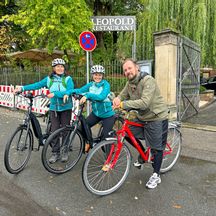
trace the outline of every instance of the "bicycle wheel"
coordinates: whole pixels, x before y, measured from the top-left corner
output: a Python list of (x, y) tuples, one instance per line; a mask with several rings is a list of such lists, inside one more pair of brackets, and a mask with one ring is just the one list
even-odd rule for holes
[(9, 172), (12, 174), (16, 174), (20, 172), (24, 169), (28, 162), (29, 161), (32, 149), (33, 139), (33, 135), (31, 130), (26, 131), (28, 129), (24, 126), (19, 126), (12, 135), (8, 142), (7, 142), (4, 154), (4, 163), (7, 170)]
[(168, 131), (167, 144), (165, 149), (164, 152), (163, 160), (160, 171), (162, 173), (164, 173), (168, 171), (174, 166), (178, 159), (180, 155), (182, 138), (181, 135), (181, 133), (177, 128), (173, 127), (171, 128), (169, 128)]
[[(126, 179), (129, 173), (130, 166), (131, 160), (131, 155), (129, 150), (127, 146), (123, 145), (118, 159), (114, 167), (107, 171), (103, 171), (102, 169), (107, 159), (108, 155), (103, 149), (111, 149), (111, 146), (116, 147), (118, 141), (114, 140), (105, 140), (96, 145), (89, 153), (84, 162), (82, 172), (82, 176), (83, 182), (86, 188), (92, 193), (98, 195), (106, 195), (110, 194), (119, 189)], [(115, 155), (115, 149), (112, 155)]]
[[(113, 128), (114, 131), (117, 131), (122, 128), (123, 122), (124, 124), (124, 119), (122, 118), (123, 117), (117, 116), (114, 123)], [(100, 124), (98, 132), (97, 137), (100, 137), (102, 132), (103, 128), (102, 124)]]
[[(50, 172), (56, 174), (61, 174), (66, 172), (70, 170), (77, 164), (80, 159), (81, 158), (84, 144), (84, 140), (83, 140), (82, 136), (78, 130), (74, 131), (71, 127), (65, 127), (57, 130), (49, 136), (43, 148), (42, 153), (42, 162), (45, 168)], [(54, 143), (58, 145), (59, 151), (59, 156), (58, 160), (54, 163), (50, 163), (49, 160), (51, 157), (53, 153), (53, 145)], [(66, 161), (62, 161), (62, 157), (65, 152), (68, 154), (68, 158)]]

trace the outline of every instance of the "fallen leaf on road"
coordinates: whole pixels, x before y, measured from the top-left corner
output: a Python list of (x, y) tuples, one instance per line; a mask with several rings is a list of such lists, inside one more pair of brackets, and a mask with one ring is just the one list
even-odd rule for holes
[(173, 207), (179, 209), (183, 207), (179, 205), (173, 205)]

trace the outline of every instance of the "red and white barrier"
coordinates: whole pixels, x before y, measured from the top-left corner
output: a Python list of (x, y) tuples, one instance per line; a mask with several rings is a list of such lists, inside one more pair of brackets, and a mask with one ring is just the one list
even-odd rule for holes
[[(15, 107), (17, 108), (26, 110), (28, 107), (28, 99), (21, 97), (17, 95), (15, 96), (13, 93), (14, 86), (11, 85), (11, 86), (0, 85), (0, 106), (11, 107)], [(32, 108), (33, 112), (40, 113), (40, 114), (44, 114), (50, 109), (46, 106), (49, 104), (49, 99), (47, 98), (36, 98), (33, 102), (33, 106)], [(44, 88), (44, 89), (37, 90), (31, 91), (34, 94), (32, 95), (37, 95), (43, 93), (46, 95), (49, 93), (49, 90)]]
[(14, 97), (13, 92), (14, 86), (11, 85), (11, 86), (0, 85), (0, 105), (3, 106), (10, 107), (14, 107)]

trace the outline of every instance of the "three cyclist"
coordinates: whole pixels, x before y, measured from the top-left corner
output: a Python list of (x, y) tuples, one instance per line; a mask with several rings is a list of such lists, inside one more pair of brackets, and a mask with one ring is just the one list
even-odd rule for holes
[[(163, 151), (166, 145), (168, 128), (168, 109), (161, 95), (157, 84), (155, 80), (152, 76), (145, 74), (139, 71), (139, 67), (137, 63), (132, 59), (126, 59), (122, 64), (124, 75), (127, 77), (128, 81), (125, 86), (121, 92), (113, 101), (113, 108), (132, 109), (138, 110), (137, 116), (134, 121), (145, 125), (145, 128), (135, 127), (131, 126), (131, 129), (136, 138), (141, 139), (145, 139), (147, 146), (151, 146), (151, 153), (154, 159), (152, 164), (153, 168), (153, 173), (146, 185), (147, 188), (152, 189), (156, 187), (160, 182), (161, 184), (160, 172), (163, 156)], [(140, 155), (137, 160), (134, 164), (134, 167), (141, 168), (143, 161)]]

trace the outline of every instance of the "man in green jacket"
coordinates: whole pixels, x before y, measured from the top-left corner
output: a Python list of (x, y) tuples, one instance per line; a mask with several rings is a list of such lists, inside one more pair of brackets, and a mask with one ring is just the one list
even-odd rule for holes
[[(136, 62), (131, 59), (126, 59), (123, 64), (123, 71), (128, 80), (124, 88), (121, 92), (113, 101), (113, 108), (132, 109), (138, 110), (137, 116), (133, 121), (144, 124), (144, 128), (138, 127), (131, 127), (131, 129), (136, 138), (141, 139), (145, 139), (147, 146), (151, 146), (151, 153), (154, 158), (152, 163), (153, 169), (153, 173), (146, 185), (147, 188), (152, 189), (156, 187), (160, 182), (161, 184), (160, 172), (163, 156), (163, 151), (166, 145), (167, 136), (168, 128), (168, 109), (160, 93), (160, 91), (155, 80), (152, 76), (148, 75), (144, 75), (139, 71), (139, 67)], [(136, 167), (141, 169), (143, 161), (140, 155), (134, 165)]]

